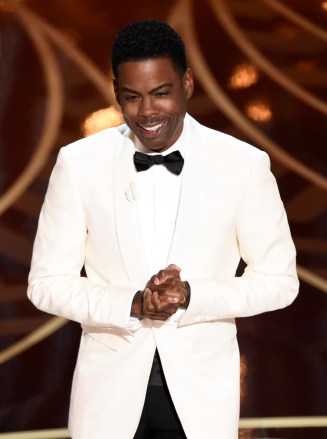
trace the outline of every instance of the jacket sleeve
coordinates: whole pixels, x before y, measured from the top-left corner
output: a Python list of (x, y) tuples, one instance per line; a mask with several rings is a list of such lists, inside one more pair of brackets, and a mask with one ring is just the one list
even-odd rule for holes
[(51, 176), (47, 192), (40, 216), (33, 252), (31, 268), (29, 276), (28, 296), (35, 306), (43, 311), (73, 320), (86, 325), (104, 327), (126, 327), (130, 313), (131, 302), (136, 290), (130, 286), (114, 285), (95, 283), (80, 275), (84, 262), (88, 230), (80, 191), (72, 159), (67, 157), (66, 148), (62, 148)]
[(285, 307), (292, 303), (298, 292), (299, 284), (296, 271), (296, 253), (290, 232), (285, 210), (280, 198), (276, 182), (270, 170), (270, 162), (266, 153), (260, 153), (246, 183), (236, 219), (236, 231), (240, 255), (247, 265), (244, 274), (240, 277), (234, 277), (221, 281), (214, 279), (190, 279), (191, 293), (191, 302), (181, 320), (180, 325), (185, 325), (200, 322), (249, 316)]

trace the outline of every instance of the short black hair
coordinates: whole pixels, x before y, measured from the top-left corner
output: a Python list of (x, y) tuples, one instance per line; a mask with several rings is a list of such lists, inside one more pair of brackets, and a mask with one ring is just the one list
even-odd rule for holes
[(171, 27), (167, 23), (156, 20), (142, 20), (127, 25), (118, 33), (112, 45), (111, 54), (112, 69), (116, 80), (118, 77), (118, 68), (121, 63), (129, 61), (135, 61), (144, 60), (150, 58), (157, 58), (166, 57), (170, 58), (175, 69), (183, 75), (187, 69), (187, 63), (184, 43), (178, 33)]

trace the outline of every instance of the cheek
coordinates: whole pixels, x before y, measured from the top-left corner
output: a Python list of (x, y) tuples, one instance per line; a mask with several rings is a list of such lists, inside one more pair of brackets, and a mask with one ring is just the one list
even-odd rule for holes
[(187, 102), (182, 96), (178, 96), (177, 98), (173, 100), (166, 103), (166, 111), (171, 113), (175, 118), (179, 118), (183, 115), (185, 111), (187, 106)]
[(124, 117), (124, 119), (130, 120), (133, 119), (134, 116), (135, 118), (136, 112), (134, 108), (130, 106), (124, 106), (126, 107), (121, 107), (121, 110)]

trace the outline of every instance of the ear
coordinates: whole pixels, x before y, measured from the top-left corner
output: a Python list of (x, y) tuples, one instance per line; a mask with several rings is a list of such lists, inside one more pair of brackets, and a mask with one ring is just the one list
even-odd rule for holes
[(120, 101), (119, 92), (118, 82), (116, 78), (114, 78), (113, 81), (113, 87), (116, 100), (119, 105), (120, 105)]
[(189, 99), (190, 99), (193, 93), (194, 87), (194, 83), (193, 76), (192, 72), (190, 68), (187, 68), (187, 69), (183, 76), (183, 86), (186, 94), (186, 98)]

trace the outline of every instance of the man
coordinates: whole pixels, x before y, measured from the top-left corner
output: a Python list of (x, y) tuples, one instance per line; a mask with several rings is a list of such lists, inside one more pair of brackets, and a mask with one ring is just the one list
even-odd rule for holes
[[(179, 36), (167, 24), (155, 21), (145, 21), (128, 25), (118, 34), (112, 49), (115, 94), (127, 125), (106, 130), (63, 148), (53, 172), (40, 218), (34, 249), (28, 294), (35, 305), (42, 310), (80, 322), (84, 328), (73, 383), (70, 417), (70, 429), (73, 439), (131, 439), (152, 438), (237, 439), (239, 408), (239, 356), (234, 319), (285, 307), (293, 301), (298, 291), (295, 263), (295, 252), (283, 206), (265, 153), (236, 139), (200, 125), (186, 113), (187, 103), (193, 92), (192, 74), (186, 63), (184, 46)], [(248, 266), (241, 277), (234, 277), (241, 256)], [(79, 276), (83, 264), (88, 278)]]

